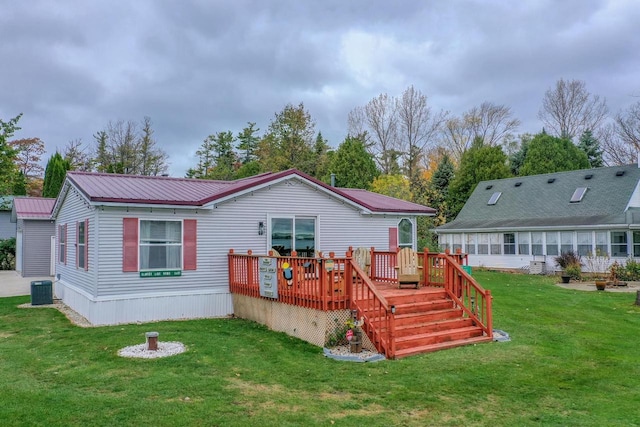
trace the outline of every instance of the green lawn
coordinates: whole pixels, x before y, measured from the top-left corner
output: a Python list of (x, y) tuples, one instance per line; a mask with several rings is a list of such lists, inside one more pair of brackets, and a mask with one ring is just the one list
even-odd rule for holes
[[(202, 320), (81, 329), (72, 325), (55, 309), (17, 309), (17, 305), (29, 301), (29, 297), (0, 298), (0, 419), (3, 425), (33, 425), (278, 426), (320, 425), (325, 426), (471, 426), (475, 425), (506, 426), (548, 425), (571, 426), (640, 426), (640, 308), (634, 305), (637, 294), (569, 291), (555, 286), (549, 278), (477, 271), (473, 274), (483, 286), (492, 290), (494, 297), (494, 326), (511, 334), (512, 342), (483, 344), (391, 361), (364, 364), (337, 361), (323, 357), (321, 349), (247, 321), (235, 319)], [(160, 341), (180, 341), (189, 347), (186, 354), (155, 360), (124, 359), (115, 355), (119, 348), (144, 342), (145, 331), (160, 331)]]

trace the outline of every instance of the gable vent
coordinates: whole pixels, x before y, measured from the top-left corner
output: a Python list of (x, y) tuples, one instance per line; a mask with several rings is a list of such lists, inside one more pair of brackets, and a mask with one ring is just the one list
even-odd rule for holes
[(494, 192), (489, 200), (487, 204), (490, 205), (495, 205), (500, 197), (502, 193), (500, 192)]
[(547, 181), (547, 183), (551, 183), (555, 182), (555, 178), (549, 178)]
[(587, 180), (588, 180), (592, 179), (593, 175), (594, 174), (589, 174), (585, 175), (584, 179)]
[(488, 190), (494, 187), (491, 185), (487, 185), (486, 188), (486, 190)]
[(571, 198), (570, 203), (576, 203), (580, 202), (583, 198), (587, 190), (587, 187), (578, 187), (574, 192)]
[(516, 187), (520, 187), (522, 184), (522, 182), (517, 182), (513, 185)]
[(617, 176), (619, 177), (624, 175), (625, 173), (625, 171), (621, 170), (622, 171), (617, 171), (616, 173), (616, 177)]

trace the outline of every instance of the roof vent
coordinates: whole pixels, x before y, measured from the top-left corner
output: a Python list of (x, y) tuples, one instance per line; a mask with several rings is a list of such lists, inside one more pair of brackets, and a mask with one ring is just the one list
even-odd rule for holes
[(549, 178), (547, 181), (547, 183), (553, 183), (555, 180), (555, 178)]
[(502, 193), (500, 192), (494, 192), (489, 200), (487, 204), (490, 205), (495, 205), (500, 197)]
[(621, 170), (616, 172), (616, 176), (622, 176), (626, 173), (625, 172), (624, 170)]
[(488, 190), (492, 188), (494, 186), (490, 185), (487, 185), (486, 188)]
[(576, 203), (580, 202), (583, 198), (587, 190), (587, 187), (578, 187), (574, 192), (571, 198), (570, 203)]
[(517, 182), (513, 185), (516, 187), (520, 187), (522, 184), (522, 182)]
[(594, 174), (589, 174), (585, 175), (584, 179), (587, 180), (588, 180), (592, 179), (593, 175)]

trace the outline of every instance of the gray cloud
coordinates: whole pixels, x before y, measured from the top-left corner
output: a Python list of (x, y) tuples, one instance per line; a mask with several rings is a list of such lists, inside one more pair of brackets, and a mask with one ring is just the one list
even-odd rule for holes
[(194, 152), (207, 134), (228, 130), (237, 132), (251, 120), (263, 130), (286, 104), (304, 102), (325, 137), (336, 147), (345, 136), (347, 112), (383, 92), (396, 95), (412, 84), (428, 96), (432, 107), (458, 114), (484, 101), (510, 106), (522, 123), (521, 132), (537, 132), (542, 126), (536, 117), (544, 92), (560, 78), (585, 80), (589, 91), (606, 98), (613, 113), (637, 101), (639, 60), (640, 38), (635, 37), (640, 10), (633, 1), (482, 1), (436, 2), (336, 1), (310, 2), (288, 1), (181, 2), (167, 1), (60, 2), (44, 1), (4, 2), (0, 16), (0, 52), (6, 63), (0, 70), (0, 118), (8, 119), (23, 111), (19, 137), (37, 136), (46, 142), (47, 156), (77, 137), (92, 145), (92, 135), (113, 120), (139, 120), (150, 115), (158, 142), (170, 155), (172, 175), (180, 176), (195, 163)]

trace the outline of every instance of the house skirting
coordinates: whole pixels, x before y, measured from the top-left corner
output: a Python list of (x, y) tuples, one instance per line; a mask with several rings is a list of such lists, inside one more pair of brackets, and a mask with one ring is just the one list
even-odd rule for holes
[[(285, 333), (318, 346), (324, 347), (332, 334), (344, 327), (346, 321), (351, 315), (350, 310), (323, 311), (277, 302), (279, 301), (251, 297), (234, 293), (232, 296), (235, 315), (240, 318), (251, 320), (264, 325), (272, 330)], [(372, 351), (377, 351), (370, 341), (367, 336), (363, 336), (363, 347)]]
[(181, 320), (188, 319), (226, 317), (233, 313), (231, 294), (212, 291), (207, 292), (203, 291), (186, 294), (157, 294), (118, 296), (96, 298), (82, 290), (68, 284), (63, 281), (56, 281), (55, 286), (55, 295), (62, 300), (65, 304), (84, 317), (93, 325), (110, 325), (141, 322), (149, 322), (165, 320)]

